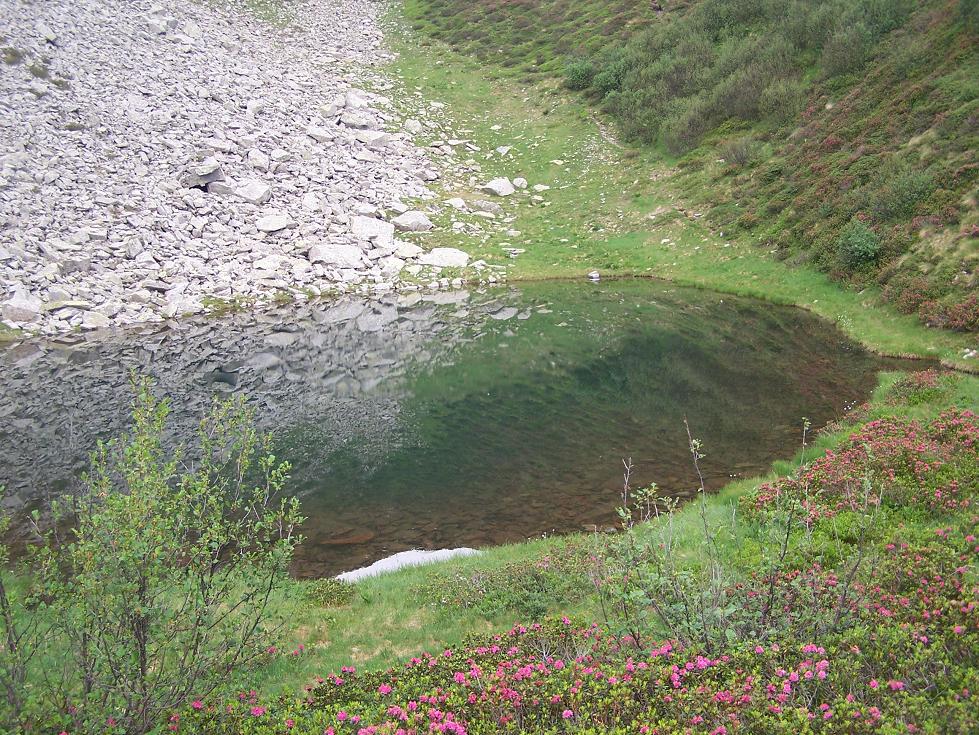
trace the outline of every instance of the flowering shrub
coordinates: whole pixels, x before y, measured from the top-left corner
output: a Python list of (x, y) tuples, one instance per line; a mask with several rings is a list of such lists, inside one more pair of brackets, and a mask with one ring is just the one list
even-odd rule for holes
[[(750, 516), (769, 523), (755, 534), (758, 541), (786, 507), (804, 510), (803, 523), (785, 523), (785, 542), (776, 564), (721, 587), (720, 603), (709, 612), (721, 622), (700, 621), (706, 636), (656, 637), (652, 615), (641, 637), (563, 618), (516, 626), (504, 633), (470, 639), (461, 646), (417, 656), (387, 671), (359, 672), (349, 666), (310, 685), (303, 695), (267, 700), (250, 691), (223, 701), (195, 701), (168, 722), (171, 732), (222, 735), (386, 735), (525, 733), (744, 735), (784, 733), (833, 733), (895, 735), (899, 733), (974, 733), (979, 709), (979, 517), (969, 506), (977, 488), (979, 423), (973, 413), (956, 409), (927, 422), (888, 418), (867, 423), (844, 443), (789, 478), (762, 486), (744, 502)], [(507, 566), (501, 571), (471, 578), (477, 589), (469, 597), (453, 586), (450, 596), (454, 605), (479, 605), (517, 577), (550, 570), (550, 558)], [(932, 390), (939, 378), (924, 374), (897, 388), (897, 394)], [(655, 554), (630, 556), (637, 574), (654, 575)], [(882, 512), (889, 523), (871, 534), (863, 533)], [(680, 568), (668, 580), (699, 579)], [(637, 530), (626, 524), (622, 538)], [(735, 553), (752, 554), (744, 545)]]
[[(806, 638), (786, 638), (778, 642), (740, 641), (715, 657), (665, 640), (638, 651), (632, 643), (607, 635), (597, 626), (576, 625), (567, 619), (520, 627), (460, 648), (412, 658), (399, 669), (362, 674), (348, 668), (310, 687), (305, 697), (261, 702), (251, 692), (219, 704), (194, 704), (170, 723), (171, 731), (228, 734), (302, 733), (362, 735), (424, 733), (572, 732), (585, 733), (683, 733), (866, 732), (967, 732), (976, 703), (972, 693), (979, 682), (979, 605), (975, 586), (965, 586), (966, 572), (947, 569), (948, 564), (974, 564), (979, 547), (965, 534), (938, 529), (934, 541), (921, 545), (893, 544), (875, 592), (876, 602), (860, 609), (866, 625), (853, 627), (818, 643)], [(919, 580), (916, 568), (919, 556), (927, 559), (927, 573)], [(886, 603), (894, 606), (892, 614), (882, 614)], [(948, 570), (950, 583), (940, 583)]]
[(883, 503), (898, 507), (912, 506), (931, 511), (950, 511), (968, 507), (979, 483), (979, 464), (976, 453), (979, 437), (979, 423), (975, 414), (967, 410), (948, 411), (924, 426), (918, 421), (898, 418), (880, 419), (866, 424), (839, 447), (811, 463), (796, 477), (786, 477), (760, 486), (758, 490), (741, 499), (748, 516), (767, 521), (782, 498), (788, 496), (800, 502), (805, 522), (811, 524), (820, 518), (829, 517), (845, 510), (857, 511)]
[(893, 384), (888, 391), (887, 402), (893, 405), (918, 405), (934, 401), (941, 397), (945, 391), (945, 385), (940, 372), (934, 369), (910, 373)]

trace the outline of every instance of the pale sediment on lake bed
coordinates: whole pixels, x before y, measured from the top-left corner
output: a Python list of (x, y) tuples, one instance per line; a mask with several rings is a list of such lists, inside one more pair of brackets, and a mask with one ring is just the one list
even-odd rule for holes
[(481, 553), (477, 550), (465, 547), (451, 549), (427, 550), (411, 550), (398, 553), (380, 560), (368, 566), (340, 574), (336, 578), (342, 581), (352, 582), (409, 567), (423, 565), (458, 557), (475, 555)]

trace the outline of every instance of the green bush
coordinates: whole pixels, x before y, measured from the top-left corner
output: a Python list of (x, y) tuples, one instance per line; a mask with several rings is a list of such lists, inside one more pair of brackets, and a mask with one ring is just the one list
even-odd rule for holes
[(0, 632), (7, 645), (0, 649), (0, 687), (26, 695), (0, 699), (0, 720), (9, 725), (21, 723), (30, 731), (140, 735), (156, 728), (167, 713), (190, 698), (214, 691), (234, 671), (265, 655), (275, 632), (268, 610), (270, 595), (286, 582), (300, 517), (297, 502), (280, 497), (289, 467), (271, 455), (270, 440), (253, 429), (252, 415), (241, 399), (217, 404), (199, 427), (199, 445), (189, 457), (164, 447), (167, 405), (152, 396), (148, 382), (139, 382), (133, 414), (132, 435), (97, 447), (81, 493), (52, 506), (52, 529), (41, 536), (22, 572), (34, 591), (27, 597), (9, 596), (10, 584), (0, 584)]
[(833, 77), (858, 71), (863, 65), (869, 52), (870, 40), (870, 33), (863, 23), (857, 23), (851, 26), (838, 29), (830, 38), (823, 49), (822, 53), (821, 64), (826, 76)]
[(572, 90), (579, 91), (584, 90), (590, 87), (595, 76), (596, 72), (594, 65), (590, 60), (582, 59), (578, 59), (568, 64), (565, 71), (565, 86)]
[(761, 117), (779, 124), (786, 124), (796, 119), (800, 110), (804, 107), (808, 94), (807, 84), (798, 79), (777, 79), (769, 84), (761, 93), (758, 100), (758, 111)]
[(967, 30), (973, 33), (979, 33), (979, 0), (959, 0), (957, 10), (959, 19), (963, 24)]
[(837, 256), (842, 264), (851, 269), (856, 269), (875, 262), (880, 254), (881, 245), (879, 236), (865, 224), (858, 220), (853, 220), (844, 227), (836, 241)]

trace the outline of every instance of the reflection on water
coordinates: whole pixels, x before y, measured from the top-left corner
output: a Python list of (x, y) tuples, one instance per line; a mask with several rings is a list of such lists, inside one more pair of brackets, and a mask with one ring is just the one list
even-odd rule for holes
[(716, 489), (729, 477), (755, 473), (797, 448), (803, 415), (819, 427), (868, 394), (882, 363), (803, 311), (647, 282), (533, 284), (473, 294), (458, 292), (294, 306), (277, 311), (181, 325), (169, 330), (70, 345), (21, 344), (0, 353), (0, 480), (17, 504), (70, 488), (96, 438), (117, 434), (126, 427), (129, 405), (127, 373), (133, 367), (156, 378), (159, 391), (172, 399), (172, 440), (186, 441), (214, 393), (243, 393), (255, 405), (261, 426), (278, 434), (279, 454), (294, 463), (292, 486), (309, 518), (296, 567), (298, 574), (319, 575), (356, 567), (404, 549), (492, 544), (611, 523), (621, 480), (621, 458), (633, 457), (637, 485), (656, 481), (664, 492), (685, 496), (695, 485), (683, 427), (684, 415), (706, 446), (707, 483)]

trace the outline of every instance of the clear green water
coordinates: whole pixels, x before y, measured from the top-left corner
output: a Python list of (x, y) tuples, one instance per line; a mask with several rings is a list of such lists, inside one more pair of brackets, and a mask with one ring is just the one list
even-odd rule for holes
[(646, 281), (574, 282), (528, 284), (480, 293), (456, 293), (310, 305), (185, 325), (178, 329), (70, 345), (23, 344), (0, 354), (0, 484), (8, 484), (20, 502), (70, 488), (95, 438), (124, 430), (128, 406), (126, 374), (132, 367), (155, 376), (173, 405), (173, 442), (184, 441), (213, 393), (242, 392), (254, 404), (261, 425), (277, 434), (280, 455), (294, 463), (291, 490), (303, 498), (307, 537), (296, 563), (297, 575), (323, 575), (357, 567), (404, 549), (487, 545), (611, 524), (621, 485), (622, 459), (632, 457), (634, 485), (656, 482), (665, 493), (686, 497), (696, 486), (683, 424), (685, 415), (706, 448), (705, 468), (709, 486), (716, 489), (730, 478), (755, 474), (798, 449), (803, 416), (819, 427), (871, 393), (877, 370), (896, 364), (869, 355), (830, 326), (799, 310)]

